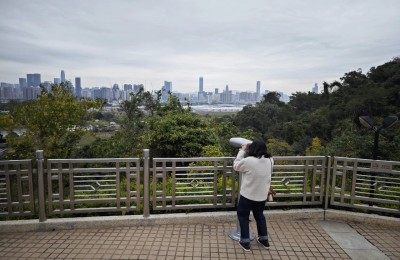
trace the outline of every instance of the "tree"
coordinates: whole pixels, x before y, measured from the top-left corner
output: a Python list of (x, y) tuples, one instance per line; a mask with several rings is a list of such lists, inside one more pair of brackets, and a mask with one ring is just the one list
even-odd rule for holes
[(271, 155), (276, 156), (285, 156), (290, 155), (292, 154), (292, 150), (290, 145), (284, 141), (278, 139), (272, 138), (267, 140), (267, 148)]
[(182, 112), (178, 113), (171, 111), (162, 116), (158, 115), (149, 118), (148, 122), (149, 126), (149, 131), (146, 132), (143, 137), (144, 141), (143, 144), (152, 150), (152, 156), (169, 157), (193, 157), (200, 156), (202, 151), (202, 147), (208, 145), (215, 145), (217, 142), (217, 138), (210, 126), (206, 121), (201, 119), (198, 115), (187, 112)]
[(122, 129), (109, 138), (105, 139), (98, 138), (92, 143), (83, 147), (77, 156), (94, 158), (92, 157), (128, 157), (141, 156), (143, 148), (148, 148), (143, 142), (143, 136), (148, 129), (148, 123), (149, 117), (151, 117), (159, 112), (161, 108), (160, 100), (161, 96), (161, 92), (157, 92), (154, 96), (143, 88), (139, 88), (138, 93), (130, 93), (130, 98), (122, 102), (120, 110), (121, 114), (120, 124)]
[(234, 125), (231, 118), (219, 118), (211, 121), (212, 131), (216, 134), (220, 148), (221, 152), (226, 156), (232, 156), (237, 154), (237, 148), (232, 146), (229, 142), (230, 139), (234, 137), (242, 137), (251, 140), (257, 139), (256, 135), (252, 129), (248, 129), (244, 131), (240, 130), (237, 126)]
[(208, 145), (203, 147), (202, 146), (202, 151), (201, 156), (204, 157), (223, 157), (224, 155), (218, 147), (214, 145)]
[(306, 149), (306, 155), (309, 156), (318, 156), (325, 155), (325, 148), (326, 147), (322, 146), (320, 139), (318, 137), (314, 137), (312, 141), (312, 145)]
[(369, 140), (366, 141), (365, 137), (361, 135), (355, 131), (348, 130), (348, 131), (343, 132), (339, 135), (335, 135), (331, 141), (327, 145), (327, 149), (328, 155), (334, 156), (338, 156), (354, 158), (370, 158), (370, 150), (367, 143)]
[(268, 92), (268, 93), (264, 95), (262, 101), (261, 99), (261, 103), (266, 103), (275, 104), (279, 106), (281, 106), (285, 104), (284, 102), (280, 101), (281, 94), (280, 94), (277, 92)]
[(46, 157), (66, 158), (70, 157), (73, 149), (80, 139), (82, 135), (85, 119), (93, 108), (101, 108), (100, 102), (89, 100), (77, 100), (68, 87), (68, 83), (62, 83), (59, 85), (52, 85), (50, 91), (43, 87), (40, 94), (37, 99), (25, 102), (19, 105), (12, 113), (14, 119), (17, 127), (27, 129), (23, 138), (12, 138), (10, 141), (10, 157), (17, 158), (23, 155), (18, 152), (22, 146), (27, 149), (25, 156), (34, 157), (34, 153), (36, 149), (43, 149)]
[(11, 130), (14, 126), (15, 125), (13, 117), (9, 114), (4, 114), (0, 113), (0, 130), (6, 130), (4, 131)]
[(147, 131), (143, 134), (141, 144), (145, 148), (150, 148), (152, 152), (152, 156), (167, 157), (193, 157), (200, 156), (204, 146), (217, 144), (217, 138), (211, 126), (207, 121), (202, 119), (199, 115), (191, 113), (189, 109), (183, 108), (175, 96), (170, 95), (166, 104), (162, 105), (156, 115), (150, 116), (146, 122), (147, 126)]
[(295, 111), (302, 112), (309, 111), (313, 111), (317, 109), (326, 105), (326, 101), (322, 96), (321, 94), (317, 94), (312, 92), (305, 93), (299, 92), (297, 92), (291, 95), (288, 105), (292, 107)]
[(274, 103), (266, 102), (257, 103), (255, 106), (245, 106), (242, 111), (238, 112), (234, 120), (234, 124), (240, 128), (243, 131), (250, 129), (254, 130), (256, 136), (259, 136), (264, 139), (275, 138), (284, 138), (283, 127), (284, 122), (290, 121), (292, 116), (290, 112), (290, 108), (286, 105), (279, 105)]

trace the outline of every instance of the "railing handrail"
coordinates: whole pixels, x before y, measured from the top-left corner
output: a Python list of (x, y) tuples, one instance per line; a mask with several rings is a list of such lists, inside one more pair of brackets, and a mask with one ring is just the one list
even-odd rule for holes
[[(149, 217), (151, 205), (153, 210), (164, 210), (224, 208), (234, 208), (237, 201), (237, 186), (238, 174), (232, 169), (233, 157), (152, 158), (152, 167), (150, 168), (149, 149), (143, 149), (143, 158), (92, 158), (44, 159), (42, 150), (37, 151), (36, 168), (30, 159), (0, 161), (0, 212), (0, 216), (21, 216), (38, 214), (39, 221), (44, 222), (49, 214), (59, 214), (79, 212), (117, 212), (142, 211), (145, 218)], [(400, 211), (390, 209), (400, 203), (395, 201), (399, 196), (397, 189), (398, 179), (387, 175), (399, 176), (400, 162), (357, 158), (320, 156), (273, 156), (275, 162), (272, 183), (278, 193), (274, 202), (268, 202), (267, 207), (288, 206), (322, 206), (325, 210), (333, 206), (357, 209), (371, 209), (377, 212), (389, 212), (400, 215)], [(109, 203), (107, 207), (102, 206), (86, 208), (88, 203)], [(34, 186), (30, 178), (37, 173), (37, 191), (33, 194)], [(378, 190), (375, 197), (368, 196), (368, 189), (372, 190), (373, 183)], [(94, 163), (90, 168), (79, 164)], [(366, 178), (373, 174), (370, 181), (366, 184)], [(18, 198), (14, 198), (13, 192), (18, 192)], [(3, 181), (5, 193), (1, 191)], [(383, 172), (377, 176), (379, 169)], [(1, 213), (2, 207), (7, 209)], [(15, 191), (12, 187), (18, 187)], [(30, 197), (32, 201), (25, 199)], [(365, 188), (368, 183), (369, 189)], [(363, 204), (358, 202), (367, 201)]]

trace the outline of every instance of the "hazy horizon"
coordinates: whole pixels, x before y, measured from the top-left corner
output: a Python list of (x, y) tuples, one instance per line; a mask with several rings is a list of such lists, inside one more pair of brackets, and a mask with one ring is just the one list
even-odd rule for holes
[(365, 73), (372, 67), (381, 65), (400, 55), (400, 25), (400, 1), (392, 0), (319, 1), (315, 0), (296, 1), (290, 0), (279, 1), (257, 0), (246, 2), (235, 0), (213, 1), (209, 0), (197, 1), (172, 0), (168, 1), (141, 0), (135, 1), (74, 0), (68, 1), (35, 0), (31, 1), (15, 0), (0, 2), (3, 13), (0, 19), (1, 44), (0, 55), (0, 82), (18, 83), (18, 79), (32, 73), (40, 73), (43, 81), (52, 81), (60, 76), (61, 69), (65, 71), (67, 79), (74, 83), (75, 76), (82, 78), (82, 87), (107, 86), (129, 84), (144, 84), (147, 90), (159, 90), (166, 80), (172, 82), (172, 90), (185, 93), (198, 91), (199, 77), (204, 78), (204, 91), (210, 92), (217, 88), (223, 90), (227, 84), (232, 90), (255, 91), (257, 81), (261, 81), (261, 90), (280, 91), (289, 95), (296, 92), (309, 92), (316, 82), (321, 89), (322, 83), (337, 80), (348, 72), (360, 69)]

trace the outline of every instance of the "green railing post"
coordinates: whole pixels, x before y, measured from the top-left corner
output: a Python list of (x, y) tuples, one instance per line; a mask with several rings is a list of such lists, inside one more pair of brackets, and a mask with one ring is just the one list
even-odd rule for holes
[(36, 153), (37, 166), (38, 176), (38, 193), (39, 213), (39, 222), (43, 222), (46, 221), (45, 204), (45, 193), (44, 189), (43, 162), (44, 158), (43, 154), (43, 150), (37, 150)]

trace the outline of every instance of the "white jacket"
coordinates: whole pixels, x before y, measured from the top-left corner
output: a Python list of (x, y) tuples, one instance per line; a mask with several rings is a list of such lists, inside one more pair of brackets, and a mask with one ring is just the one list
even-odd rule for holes
[(255, 201), (265, 201), (268, 196), (268, 192), (271, 184), (272, 166), (274, 162), (272, 158), (268, 158), (262, 157), (260, 159), (255, 157), (251, 156), (244, 158), (246, 152), (240, 149), (235, 160), (234, 161), (233, 166), (234, 170), (238, 171), (242, 173), (242, 179), (240, 191), (240, 194), (248, 199)]

